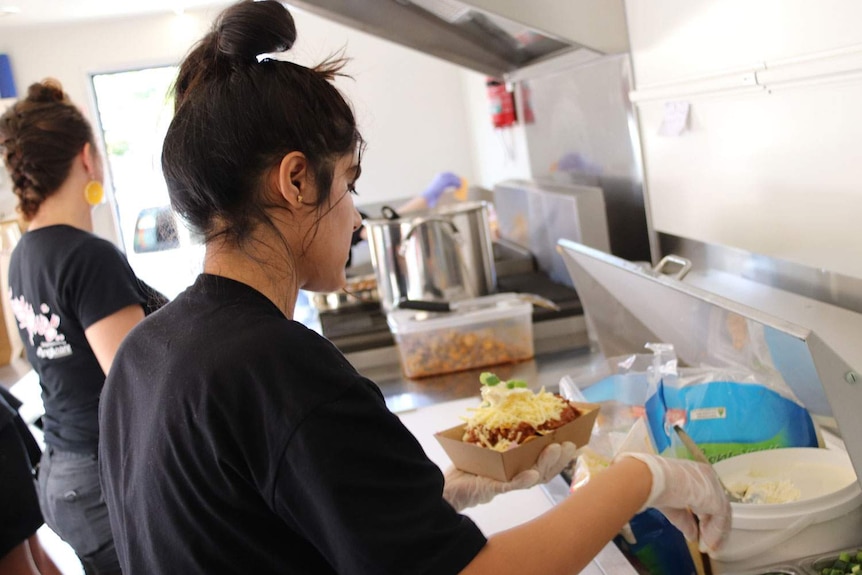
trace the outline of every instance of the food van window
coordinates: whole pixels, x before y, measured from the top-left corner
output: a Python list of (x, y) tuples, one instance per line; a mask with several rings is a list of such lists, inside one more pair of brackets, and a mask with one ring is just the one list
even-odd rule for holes
[(176, 77), (176, 65), (95, 74), (91, 76), (96, 101), (99, 127), (105, 148), (106, 170), (113, 194), (108, 197), (118, 225), (123, 250), (137, 275), (171, 299), (193, 282), (202, 267), (203, 247), (199, 240), (170, 209), (169, 197), (161, 169), (161, 149), (165, 133), (173, 115), (173, 102), (170, 88)]

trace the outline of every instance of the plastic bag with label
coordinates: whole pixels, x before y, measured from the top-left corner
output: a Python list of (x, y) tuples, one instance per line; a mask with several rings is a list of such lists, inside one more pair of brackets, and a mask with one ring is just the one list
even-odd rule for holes
[(693, 439), (713, 463), (746, 452), (788, 447), (816, 447), (820, 445), (819, 435), (810, 414), (783, 381), (779, 372), (772, 366), (765, 340), (750, 332), (749, 327), (739, 323), (733, 335), (742, 345), (733, 344), (724, 349), (715, 346), (713, 350), (728, 352), (713, 354), (710, 359), (723, 365), (679, 366), (671, 344), (657, 343), (646, 344), (654, 353), (653, 365), (648, 370), (649, 387), (645, 407), (651, 437), (658, 453), (670, 456), (687, 457), (687, 452), (671, 429), (679, 424)]

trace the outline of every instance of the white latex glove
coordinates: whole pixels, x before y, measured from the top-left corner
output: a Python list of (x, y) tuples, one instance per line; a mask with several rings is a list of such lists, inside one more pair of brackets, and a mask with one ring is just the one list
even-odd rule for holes
[(445, 482), (443, 497), (459, 512), (466, 508), (489, 502), (497, 495), (519, 489), (527, 489), (539, 484), (546, 483), (559, 474), (575, 458), (576, 446), (572, 442), (552, 443), (544, 449), (533, 467), (518, 474), (508, 483), (468, 473), (451, 466), (444, 472)]
[(719, 549), (729, 533), (731, 526), (731, 509), (729, 501), (713, 469), (705, 464), (687, 460), (670, 459), (650, 454), (628, 452), (619, 455), (617, 459), (624, 457), (632, 457), (645, 463), (650, 469), (652, 476), (652, 485), (648, 500), (640, 511), (652, 507), (657, 509), (691, 541), (699, 541), (701, 551), (713, 552)]

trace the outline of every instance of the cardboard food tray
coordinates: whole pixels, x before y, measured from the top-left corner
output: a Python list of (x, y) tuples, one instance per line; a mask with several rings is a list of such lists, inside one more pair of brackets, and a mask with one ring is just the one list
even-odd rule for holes
[(462, 441), (463, 434), (466, 423), (436, 433), (435, 437), (448, 455), (455, 467), (463, 471), (502, 481), (509, 481), (519, 473), (532, 467), (536, 462), (542, 450), (551, 443), (573, 442), (579, 447), (588, 444), (599, 409), (599, 404), (590, 403), (570, 402), (581, 411), (581, 415), (572, 421), (548, 434), (536, 438), (505, 452), (501, 452)]

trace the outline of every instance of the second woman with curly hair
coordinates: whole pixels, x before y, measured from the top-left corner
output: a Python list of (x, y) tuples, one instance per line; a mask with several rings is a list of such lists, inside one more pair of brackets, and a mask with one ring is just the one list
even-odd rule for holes
[(8, 276), (11, 304), (30, 364), (39, 376), (45, 412), (43, 417), (46, 447), (38, 471), (40, 505), (47, 524), (74, 549), (88, 574), (120, 572), (98, 474), (98, 409), (101, 390), (122, 338), (149, 312), (167, 301), (137, 278), (123, 254), (112, 243), (93, 234), (92, 208), (101, 201), (103, 174), (102, 163), (89, 122), (65, 94), (59, 82), (50, 79), (30, 86), (27, 95), (0, 116), (0, 147), (18, 199), (18, 210), (27, 227), (11, 256)]

